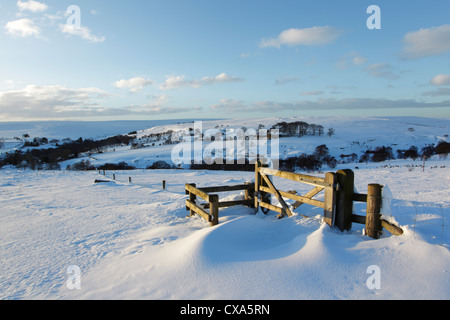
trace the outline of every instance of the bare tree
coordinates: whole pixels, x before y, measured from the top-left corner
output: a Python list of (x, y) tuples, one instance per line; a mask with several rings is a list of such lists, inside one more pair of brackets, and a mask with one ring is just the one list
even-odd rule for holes
[(334, 135), (335, 133), (335, 132), (334, 128), (329, 128), (328, 131), (327, 136), (330, 137)]

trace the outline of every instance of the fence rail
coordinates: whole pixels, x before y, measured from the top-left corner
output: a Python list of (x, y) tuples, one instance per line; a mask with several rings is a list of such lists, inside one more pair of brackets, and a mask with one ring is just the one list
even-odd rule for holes
[[(254, 184), (247, 184), (231, 186), (217, 186), (213, 187), (197, 188), (195, 184), (185, 184), (185, 193), (190, 196), (186, 201), (186, 210), (190, 211), (190, 218), (196, 214), (197, 214), (207, 221), (213, 226), (217, 225), (219, 222), (219, 208), (241, 205), (253, 207), (254, 203), (253, 197), (254, 193)], [(243, 200), (225, 201), (219, 202), (219, 195), (209, 193), (216, 193), (234, 191), (238, 191), (243, 189), (245, 192), (245, 199)], [(206, 203), (201, 204), (197, 203), (197, 196), (206, 201)], [(204, 210), (209, 208), (209, 212)]]

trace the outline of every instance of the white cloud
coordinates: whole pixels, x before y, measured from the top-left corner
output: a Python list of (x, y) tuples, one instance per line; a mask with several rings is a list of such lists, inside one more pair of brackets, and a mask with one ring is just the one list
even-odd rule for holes
[(357, 52), (350, 52), (347, 56), (339, 59), (339, 61), (336, 65), (336, 67), (342, 70), (344, 70), (348, 68), (353, 65), (357, 66), (361, 66), (366, 63), (369, 60)]
[(353, 58), (352, 59), (352, 63), (355, 65), (359, 65), (357, 66), (365, 64), (368, 60), (364, 57), (358, 54), (355, 54)]
[(15, 21), (10, 21), (5, 25), (5, 29), (6, 29), (8, 34), (15, 36), (25, 37), (34, 36), (38, 37), (40, 35), (41, 31), (39, 27), (37, 27), (35, 23), (31, 20), (27, 18), (21, 18), (23, 19), (13, 20)]
[(399, 78), (399, 76), (394, 73), (394, 69), (391, 64), (385, 63), (381, 63), (377, 64), (374, 64), (370, 65), (365, 68), (364, 67), (364, 71), (368, 72), (371, 76), (379, 78), (383, 78), (391, 80), (395, 80)]
[(83, 26), (79, 27), (74, 26), (76, 25), (68, 24), (61, 24), (60, 27), (61, 32), (69, 35), (73, 35), (81, 37), (82, 39), (97, 43), (105, 41), (106, 38), (102, 36), (97, 36), (93, 35), (90, 29), (86, 27)]
[(160, 89), (165, 90), (167, 90), (189, 85), (189, 82), (185, 80), (185, 76), (184, 75), (182, 76), (167, 76), (165, 81), (160, 87)]
[(144, 77), (134, 77), (136, 78), (127, 79), (129, 80), (123, 79), (118, 81), (113, 84), (116, 88), (122, 89), (126, 88), (130, 89), (130, 92), (136, 93), (143, 89), (143, 87), (153, 85), (154, 83), (152, 80), (143, 78)]
[(289, 83), (298, 82), (301, 80), (297, 77), (296, 77), (290, 76), (292, 77), (286, 77), (280, 78), (275, 80), (275, 84), (280, 85), (286, 84)]
[(321, 95), (325, 93), (322, 91), (305, 91), (307, 92), (302, 92), (301, 95), (304, 96), (308, 96)]
[[(131, 113), (137, 115), (145, 115), (166, 114), (170, 114), (184, 112), (192, 111), (191, 108), (171, 106), (169, 104), (168, 97), (165, 95), (155, 95), (148, 97), (151, 99), (148, 103), (141, 105), (135, 105), (124, 108)], [(195, 106), (193, 110), (196, 110)]]
[(405, 45), (403, 52), (407, 58), (419, 58), (439, 54), (450, 51), (450, 25), (442, 25), (442, 26), (423, 29), (416, 31), (407, 33), (404, 37), (403, 42)]
[(444, 108), (450, 108), (450, 100), (433, 103), (423, 102), (411, 99), (406, 99), (394, 100), (378, 98), (348, 98), (342, 99), (326, 98), (322, 98), (315, 101), (300, 101), (288, 102), (266, 101), (260, 101), (249, 103), (237, 100), (227, 99), (221, 100), (219, 104), (211, 105), (210, 108), (214, 110), (225, 110), (236, 113), (243, 112), (255, 112), (273, 114), (274, 112), (293, 111), (301, 112), (303, 110), (345, 110), (370, 109), (374, 110), (379, 109), (392, 109), (431, 108), (441, 107)]
[(167, 90), (181, 87), (185, 87), (198, 88), (205, 85), (211, 85), (221, 83), (243, 82), (244, 79), (236, 77), (230, 76), (224, 73), (222, 73), (214, 77), (205, 77), (200, 80), (186, 80), (184, 75), (180, 76), (168, 76), (163, 84), (161, 84), (160, 89)]
[(104, 107), (105, 100), (114, 96), (103, 90), (94, 87), (74, 89), (56, 85), (54, 86), (47, 86), (29, 85), (24, 88), (19, 90), (11, 90), (0, 92), (0, 119), (10, 120), (13, 119), (21, 120), (42, 119), (61, 119), (103, 117), (119, 117), (129, 115), (134, 115), (138, 116), (143, 115), (168, 114), (191, 111), (193, 108), (170, 106), (167, 95), (156, 95), (150, 97), (148, 103), (141, 105), (136, 105), (116, 108)]
[(236, 77), (230, 76), (224, 73), (222, 73), (214, 77), (204, 77), (201, 81), (200, 83), (203, 85), (213, 84), (220, 83), (242, 82), (244, 81), (243, 79)]
[(240, 100), (230, 99), (221, 99), (219, 104), (211, 105), (210, 108), (214, 110), (227, 109), (225, 110), (232, 111), (241, 111), (248, 107), (248, 105), (244, 102)]
[(42, 12), (46, 11), (48, 7), (46, 4), (36, 1), (32, 0), (25, 2), (26, 1), (23, 2), (19, 0), (17, 3), (17, 5), (21, 11), (41, 12)]
[(450, 88), (439, 88), (435, 91), (428, 91), (423, 93), (424, 96), (430, 96), (434, 97), (443, 96), (450, 96)]
[(433, 85), (437, 86), (441, 86), (450, 85), (450, 75), (442, 74), (441, 74), (432, 78), (430, 82)]
[(98, 100), (111, 96), (111, 95), (100, 89), (91, 87), (87, 88), (73, 89), (60, 86), (47, 86), (28, 85), (24, 89), (4, 92), (0, 92), (0, 118), (41, 119), (48, 119), (78, 116), (89, 116), (118, 114), (120, 111), (109, 109), (98, 104)]
[(338, 38), (342, 33), (342, 31), (333, 27), (325, 26), (323, 27), (316, 27), (300, 29), (292, 28), (281, 32), (277, 38), (273, 38), (265, 39), (261, 40), (260, 45), (261, 48), (270, 47), (275, 47), (279, 48), (283, 45), (292, 46), (310, 46), (323, 45), (332, 42)]

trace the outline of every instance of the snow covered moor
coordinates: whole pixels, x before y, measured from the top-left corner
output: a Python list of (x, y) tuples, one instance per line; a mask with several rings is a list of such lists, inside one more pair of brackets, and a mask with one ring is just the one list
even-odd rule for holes
[[(351, 231), (342, 232), (323, 223), (323, 210), (306, 204), (293, 211), (294, 216), (278, 219), (275, 212), (265, 213), (241, 206), (220, 209), (219, 225), (212, 227), (199, 216), (187, 218), (185, 184), (194, 183), (201, 187), (240, 184), (254, 181), (256, 173), (249, 171), (195, 170), (186, 165), (176, 169), (146, 169), (159, 161), (170, 165), (173, 147), (161, 134), (157, 140), (156, 134), (188, 128), (194, 124), (174, 121), (161, 123), (130, 122), (114, 127), (114, 123), (73, 124), (81, 130), (67, 134), (68, 126), (56, 122), (36, 123), (14, 130), (0, 123), (0, 137), (4, 137), (1, 151), (3, 158), (17, 150), (53, 148), (64, 139), (99, 139), (113, 135), (133, 133), (135, 144), (103, 148), (100, 152), (81, 153), (75, 158), (62, 161), (52, 171), (45, 167), (30, 169), (27, 163), (4, 165), (0, 172), (0, 299), (162, 299), (166, 300), (203, 299), (211, 300), (222, 299), (448, 299), (450, 295), (450, 187), (450, 162), (444, 155), (432, 154), (424, 162), (422, 157), (402, 157), (404, 150), (418, 150), (448, 140), (450, 120), (405, 117), (369, 118), (338, 118), (312, 118), (203, 121), (203, 128), (271, 128), (275, 123), (301, 121), (323, 125), (324, 134), (280, 135), (278, 156), (282, 159), (315, 152), (317, 146), (326, 145), (329, 156), (337, 162), (328, 162), (311, 171), (295, 168), (296, 172), (318, 175), (343, 169), (354, 170), (356, 191), (364, 193), (370, 183), (383, 184), (383, 217), (405, 230), (402, 236), (394, 236), (385, 230), (378, 241), (365, 236), (364, 225), (353, 224)], [(380, 146), (390, 147), (394, 156), (384, 161), (374, 162), (361, 157)], [(134, 170), (99, 170), (102, 165), (122, 162), (132, 166)], [(304, 194), (308, 189), (300, 184), (285, 181), (283, 187)], [(96, 170), (73, 170), (74, 165), (87, 160)], [(26, 141), (32, 142), (35, 137), (47, 139), (38, 146), (22, 147)], [(354, 204), (354, 214), (365, 215), (365, 204)], [(241, 199), (243, 194), (228, 194), (223, 200)], [(97, 179), (109, 181), (105, 183), (93, 183)], [(332, 135), (325, 134), (329, 128), (333, 129)], [(272, 203), (278, 205), (277, 199), (272, 196)]]

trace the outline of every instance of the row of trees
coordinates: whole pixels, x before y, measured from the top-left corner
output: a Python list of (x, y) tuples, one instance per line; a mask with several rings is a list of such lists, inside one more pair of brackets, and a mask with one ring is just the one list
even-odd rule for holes
[[(397, 149), (397, 159), (410, 159), (414, 160), (423, 158), (428, 159), (432, 157), (433, 155), (437, 155), (441, 158), (446, 158), (450, 152), (450, 143), (444, 141), (440, 141), (436, 146), (432, 145), (424, 146), (420, 151), (416, 146), (412, 146), (406, 150)], [(360, 162), (381, 162), (389, 160), (395, 159), (392, 147), (380, 146), (372, 150), (367, 150), (360, 158)]]
[(78, 158), (80, 154), (96, 152), (106, 147), (125, 145), (129, 145), (134, 138), (126, 135), (120, 135), (100, 140), (96, 140), (88, 139), (84, 140), (81, 138), (75, 141), (71, 141), (55, 147), (46, 149), (44, 148), (40, 149), (16, 150), (13, 152), (6, 153), (4, 157), (0, 161), (0, 167), (7, 165), (12, 165), (18, 167), (28, 167), (32, 169), (46, 168), (50, 166), (57, 166), (58, 162)]
[[(291, 123), (284, 122), (280, 122), (274, 125), (271, 129), (279, 129), (280, 135), (289, 136), (296, 136), (301, 137), (305, 135), (311, 135), (315, 136), (316, 135), (320, 136), (324, 134), (324, 127), (321, 125), (313, 124), (309, 124), (303, 121), (297, 121), (295, 122), (289, 122)], [(330, 138), (335, 132), (334, 128), (329, 128), (327, 134)]]

